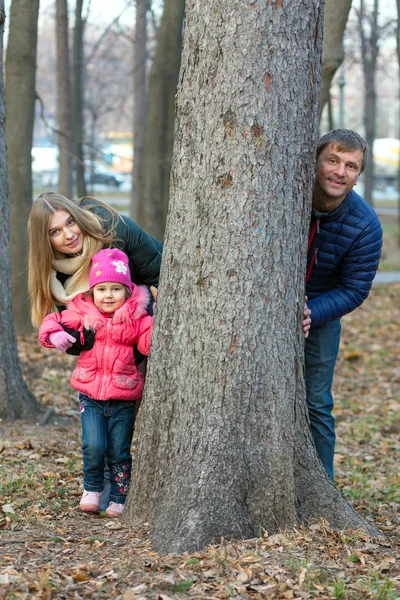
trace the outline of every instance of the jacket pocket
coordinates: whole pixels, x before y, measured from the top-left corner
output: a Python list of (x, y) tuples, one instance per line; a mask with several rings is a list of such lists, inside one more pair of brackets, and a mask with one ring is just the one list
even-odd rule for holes
[(89, 361), (79, 361), (72, 374), (72, 378), (79, 382), (84, 383), (88, 383), (94, 380), (96, 375), (96, 364), (91, 360)]
[(116, 359), (116, 360), (112, 377), (113, 384), (118, 388), (128, 390), (132, 390), (137, 387), (138, 384), (141, 379), (141, 374), (139, 374), (135, 365), (126, 365), (121, 359)]

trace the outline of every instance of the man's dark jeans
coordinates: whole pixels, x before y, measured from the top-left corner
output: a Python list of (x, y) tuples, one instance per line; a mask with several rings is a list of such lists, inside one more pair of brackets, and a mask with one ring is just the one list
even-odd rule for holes
[(111, 491), (109, 501), (124, 504), (129, 486), (132, 460), (130, 450), (136, 407), (136, 402), (115, 400), (105, 401), (94, 400), (83, 394), (79, 394), (82, 429), (82, 444), (84, 468), (84, 490), (102, 492), (104, 483), (104, 476), (105, 456), (107, 458), (110, 474)]
[(305, 342), (306, 381), (307, 401), (312, 432), (317, 451), (324, 466), (330, 478), (334, 480), (334, 469), (333, 464), (335, 444), (335, 420), (332, 414), (333, 405), (333, 399), (331, 391), (335, 364), (339, 348), (341, 327), (340, 320), (335, 320), (319, 327), (311, 328), (309, 335)]

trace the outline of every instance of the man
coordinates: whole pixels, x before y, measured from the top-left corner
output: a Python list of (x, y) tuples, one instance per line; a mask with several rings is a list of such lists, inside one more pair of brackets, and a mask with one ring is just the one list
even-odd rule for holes
[(368, 155), (368, 143), (356, 133), (345, 129), (337, 129), (323, 136), (318, 142), (316, 173), (313, 195), (313, 207), (308, 246), (306, 292), (312, 321), (309, 334), (305, 344), (307, 400), (312, 431), (317, 451), (330, 478), (334, 478), (333, 462), (335, 442), (335, 421), (332, 415), (333, 401), (331, 390), (335, 363), (339, 348), (341, 324), (340, 318), (358, 307), (367, 297), (379, 263), (382, 241), (382, 229), (375, 212), (370, 205), (353, 190), (359, 176), (364, 171)]

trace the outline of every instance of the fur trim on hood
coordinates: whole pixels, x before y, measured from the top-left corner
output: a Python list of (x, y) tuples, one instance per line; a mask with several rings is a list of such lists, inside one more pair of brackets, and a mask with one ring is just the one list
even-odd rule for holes
[[(116, 310), (112, 318), (113, 322), (117, 324), (127, 322), (131, 322), (138, 319), (146, 314), (146, 309), (149, 303), (150, 297), (150, 293), (147, 287), (143, 286), (138, 286), (133, 284), (132, 294), (120, 308)], [(68, 307), (79, 311), (85, 313), (84, 322), (84, 327), (94, 331), (98, 330), (108, 318), (101, 313), (94, 304), (92, 298), (88, 297), (84, 294), (80, 294), (70, 303)]]

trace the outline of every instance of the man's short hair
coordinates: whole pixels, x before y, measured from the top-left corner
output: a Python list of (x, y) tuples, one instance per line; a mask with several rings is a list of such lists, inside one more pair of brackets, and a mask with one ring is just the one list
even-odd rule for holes
[(346, 129), (336, 129), (329, 132), (320, 138), (317, 145), (317, 159), (324, 148), (330, 144), (335, 144), (339, 152), (351, 152), (355, 150), (361, 150), (363, 155), (360, 174), (364, 171), (367, 162), (369, 149), (367, 141), (354, 131)]

